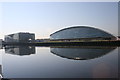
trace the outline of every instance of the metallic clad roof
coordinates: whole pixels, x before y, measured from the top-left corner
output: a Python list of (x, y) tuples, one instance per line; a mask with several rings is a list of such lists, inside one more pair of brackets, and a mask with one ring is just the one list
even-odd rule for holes
[(101, 32), (105, 32), (105, 33), (110, 35), (114, 37), (116, 37), (111, 34), (103, 30), (96, 28), (85, 26), (72, 26), (74, 27), (70, 27), (62, 29), (51, 34), (49, 35), (51, 36), (57, 33), (68, 29), (79, 28), (88, 28), (101, 31)]

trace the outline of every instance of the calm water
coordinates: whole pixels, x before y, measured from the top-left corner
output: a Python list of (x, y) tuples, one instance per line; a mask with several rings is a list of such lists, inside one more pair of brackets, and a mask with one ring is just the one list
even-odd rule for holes
[(2, 60), (1, 64), (2, 66), (2, 74), (4, 78), (117, 78), (118, 76), (118, 47), (59, 47), (44, 47), (26, 46), (7, 46), (3, 49), (0, 49), (0, 56), (2, 56)]

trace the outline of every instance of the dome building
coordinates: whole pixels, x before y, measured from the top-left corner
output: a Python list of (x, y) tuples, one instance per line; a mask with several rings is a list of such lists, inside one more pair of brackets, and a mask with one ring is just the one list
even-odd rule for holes
[(76, 27), (71, 27), (67, 28), (57, 31), (50, 35), (50, 39), (53, 40), (81, 40), (85, 41), (96, 40), (116, 40), (116, 37), (109, 33), (99, 29), (85, 26), (74, 26)]

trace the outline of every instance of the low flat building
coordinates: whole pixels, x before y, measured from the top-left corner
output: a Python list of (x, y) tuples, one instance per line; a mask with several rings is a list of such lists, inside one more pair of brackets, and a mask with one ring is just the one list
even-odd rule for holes
[(21, 32), (23, 33), (19, 32), (21, 33), (9, 34), (11, 35), (6, 35), (4, 39), (6, 43), (7, 42), (26, 42), (24, 43), (29, 42), (34, 42), (35, 40), (35, 34), (33, 33), (25, 33)]
[(36, 39), (35, 42), (49, 42), (51, 40), (49, 39)]

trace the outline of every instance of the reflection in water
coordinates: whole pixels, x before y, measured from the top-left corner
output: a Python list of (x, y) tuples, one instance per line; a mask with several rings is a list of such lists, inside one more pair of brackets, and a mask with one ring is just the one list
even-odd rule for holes
[(0, 80), (2, 77), (2, 66), (0, 64)]
[(0, 45), (0, 49), (3, 49), (3, 47), (4, 46)]
[(26, 55), (35, 54), (35, 46), (5, 46), (5, 53), (14, 54), (19, 55), (23, 56), (21, 55)]
[(77, 60), (84, 60), (97, 58), (102, 56), (108, 53), (116, 48), (117, 47), (98, 47), (100, 46), (96, 47), (97, 46), (91, 47), (92, 46), (88, 47), (51, 47), (50, 50), (52, 53), (64, 58), (72, 59)]
[[(55, 54), (63, 58), (65, 58), (77, 60), (84, 60), (97, 58), (102, 56), (108, 53), (116, 48), (117, 47), (106, 47), (92, 46), (83, 46), (85, 47), (78, 46), (74, 47), (76, 46), (68, 46), (64, 47), (66, 46), (62, 47), (64, 46), (54, 47), (53, 46), (51, 47), (50, 48), (51, 53)], [(5, 53), (20, 55), (26, 55), (35, 54), (35, 46), (5, 46)]]
[[(0, 55), (0, 80), (1, 80), (2, 76), (2, 67), (1, 62), (2, 64), (2, 58), (1, 60), (2, 57)], [(1, 42), (0, 44), (0, 49), (3, 49)]]
[[(117, 77), (118, 69), (118, 62), (117, 58), (118, 56), (117, 49), (115, 50), (114, 49), (117, 47), (95, 47), (97, 46), (91, 47), (79, 47), (72, 46), (60, 47), (62, 46), (57, 47), (53, 46), (49, 48), (46, 48), (36, 47), (36, 52), (34, 46), (6, 46), (5, 48), (5, 52), (1, 49), (3, 57), (2, 66), (2, 74), (4, 78), (45, 78), (115, 78)], [(27, 58), (26, 56), (24, 57), (12, 56), (7, 54), (3, 54), (6, 52), (9, 53), (13, 54), (22, 55), (27, 55)], [(62, 57), (59, 57), (53, 56), (52, 52), (53, 53)], [(34, 54), (34, 56), (29, 56), (29, 54)], [(105, 55), (106, 54), (108, 55), (103, 57), (102, 57), (101, 56)], [(70, 59), (76, 59), (74, 60), (68, 60)], [(85, 60), (87, 59), (93, 59), (91, 60)], [(109, 53), (110, 51), (110, 55), (106, 53)], [(64, 58), (68, 58), (69, 59), (64, 59)], [(85, 61), (80, 61), (80, 60), (84, 60)], [(50, 53), (51, 50), (52, 53)], [(36, 53), (36, 54), (33, 53), (37, 52)], [(97, 58), (100, 57), (101, 57), (101, 58)], [(51, 73), (52, 71), (52, 75)], [(95, 58), (97, 59), (94, 59)]]

